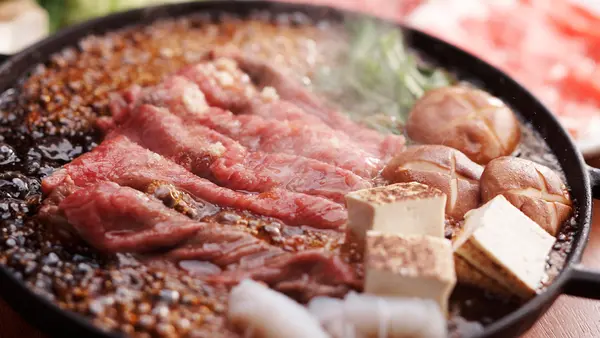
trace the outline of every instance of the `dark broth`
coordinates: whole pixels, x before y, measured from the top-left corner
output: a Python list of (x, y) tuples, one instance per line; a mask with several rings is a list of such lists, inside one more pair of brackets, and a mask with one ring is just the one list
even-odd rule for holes
[[(54, 301), (62, 308), (84, 314), (100, 327), (142, 337), (184, 335), (195, 337), (237, 336), (225, 325), (224, 318), (227, 291), (220, 287), (207, 285), (179, 271), (166, 270), (142, 263), (130, 255), (120, 254), (113, 257), (100, 257), (84, 245), (64, 245), (55, 240), (34, 217), (41, 200), (40, 181), (55, 169), (96, 146), (102, 140), (93, 127), (94, 118), (109, 114), (107, 105), (109, 94), (127, 88), (130, 84), (151, 85), (185, 65), (199, 60), (205, 52), (217, 45), (234, 44), (246, 51), (269, 59), (283, 67), (291, 68), (301, 82), (309, 83), (314, 68), (329, 61), (331, 50), (322, 48), (339, 42), (337, 30), (326, 22), (310, 23), (302, 16), (294, 15), (271, 18), (263, 13), (248, 21), (227, 17), (219, 24), (212, 23), (201, 17), (159, 21), (150, 26), (129, 28), (102, 36), (91, 36), (81, 41), (78, 46), (52, 56), (46, 64), (38, 65), (18, 86), (2, 94), (0, 100), (0, 262), (37, 293)], [(513, 310), (517, 305), (468, 287), (458, 286), (452, 297), (450, 328), (454, 337), (473, 329), (470, 321), (488, 324)], [(233, 210), (221, 210), (210, 215), (220, 222), (252, 228), (270, 241), (282, 241), (276, 222)], [(524, 136), (518, 155), (538, 162), (559, 170), (557, 162), (542, 139), (524, 125)], [(552, 280), (562, 267), (573, 237), (573, 227), (564, 226), (548, 262), (548, 281)], [(340, 239), (306, 229), (299, 229), (297, 233), (289, 234), (291, 250), (324, 246)], [(186, 263), (184, 268), (208, 269), (213, 268)]]

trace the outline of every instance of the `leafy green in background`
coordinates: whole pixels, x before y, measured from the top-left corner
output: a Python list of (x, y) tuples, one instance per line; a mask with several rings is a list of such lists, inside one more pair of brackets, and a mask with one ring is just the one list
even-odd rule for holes
[(106, 15), (115, 12), (145, 6), (156, 5), (166, 3), (182, 2), (186, 0), (38, 0), (38, 3), (48, 11), (50, 18), (50, 29), (52, 33), (63, 27), (99, 16)]
[(63, 20), (65, 12), (64, 8), (65, 8), (65, 0), (38, 0), (38, 3), (44, 8), (45, 8), (49, 15), (50, 24), (49, 28), (51, 32), (54, 32), (60, 28), (60, 25)]
[(346, 54), (341, 56), (335, 66), (322, 69), (318, 74), (314, 83), (316, 89), (332, 99), (356, 120), (363, 122), (380, 131), (399, 133), (403, 132), (397, 127), (405, 122), (408, 113), (417, 99), (430, 89), (446, 86), (452, 83), (451, 77), (445, 72), (425, 65), (419, 61), (416, 55), (408, 50), (401, 31), (394, 27), (372, 19), (349, 20), (347, 26), (350, 39)]

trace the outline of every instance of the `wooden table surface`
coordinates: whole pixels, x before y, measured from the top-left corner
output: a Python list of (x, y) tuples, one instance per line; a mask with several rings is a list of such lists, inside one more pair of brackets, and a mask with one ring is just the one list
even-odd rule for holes
[[(588, 300), (562, 295), (545, 315), (523, 338), (575, 338), (600, 337), (600, 301)], [(45, 336), (30, 326), (5, 304), (0, 299), (0, 338), (12, 338), (43, 337)], [(588, 267), (600, 268), (600, 201), (594, 202), (593, 214), (594, 224), (590, 241), (584, 255), (583, 262)]]

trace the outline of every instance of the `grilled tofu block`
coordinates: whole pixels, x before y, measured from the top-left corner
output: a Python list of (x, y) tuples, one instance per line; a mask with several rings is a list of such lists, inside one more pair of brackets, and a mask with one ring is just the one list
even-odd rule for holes
[(380, 187), (360, 190), (346, 194), (346, 203), (348, 211), (348, 229), (357, 240), (364, 244), (367, 231), (374, 230), (387, 234), (418, 235), (427, 235), (440, 238), (444, 236), (444, 213), (446, 197), (440, 190), (415, 182), (401, 183)]
[(448, 305), (448, 299), (456, 283), (456, 277), (451, 242), (447, 239), (429, 236), (384, 234), (376, 231), (368, 231), (367, 238), (365, 264), (365, 292), (382, 296), (414, 297), (434, 300), (438, 303), (442, 311), (447, 311)]
[(480, 271), (459, 255), (455, 253), (454, 257), (455, 269), (457, 277), (457, 281), (462, 284), (473, 286), (497, 295), (507, 297), (513, 297), (513, 292), (498, 282)]
[(547, 256), (553, 246), (555, 239), (538, 225), (504, 198), (504, 196), (499, 195), (481, 207), (471, 211), (465, 215), (465, 223), (463, 229), (455, 238), (453, 246), (457, 254), (478, 270), (521, 298), (528, 298), (535, 295), (545, 272), (545, 267)]

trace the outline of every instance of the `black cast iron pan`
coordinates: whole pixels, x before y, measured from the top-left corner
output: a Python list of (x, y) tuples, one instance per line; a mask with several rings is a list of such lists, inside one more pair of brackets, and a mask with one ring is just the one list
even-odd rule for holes
[[(600, 273), (587, 270), (579, 264), (589, 236), (591, 221), (592, 198), (600, 198), (600, 170), (588, 167), (565, 130), (561, 127), (555, 117), (534, 97), (524, 88), (505, 74), (473, 56), (422, 32), (404, 28), (411, 46), (435, 64), (455, 72), (459, 77), (476, 80), (481, 87), (509, 104), (540, 133), (556, 156), (564, 172), (578, 211), (576, 222), (578, 230), (564, 268), (547, 290), (505, 317), (486, 327), (482, 337), (511, 337), (524, 333), (552, 304), (557, 297), (563, 293), (581, 297), (600, 299)], [(17, 80), (26, 74), (33, 65), (47, 60), (50, 55), (68, 46), (76, 46), (80, 39), (91, 34), (99, 34), (135, 24), (146, 24), (160, 18), (174, 17), (198, 13), (229, 13), (244, 16), (255, 10), (265, 10), (280, 13), (300, 12), (316, 19), (340, 19), (350, 13), (326, 7), (256, 1), (209, 1), (203, 2), (175, 4), (130, 11), (92, 20), (60, 32), (11, 57), (0, 56), (0, 60), (5, 59), (0, 68), (0, 93), (16, 85)], [(52, 303), (36, 295), (0, 265), (0, 295), (15, 309), (29, 321), (53, 336), (94, 337), (113, 337), (118, 335), (105, 333), (92, 325), (83, 317), (60, 309)]]

